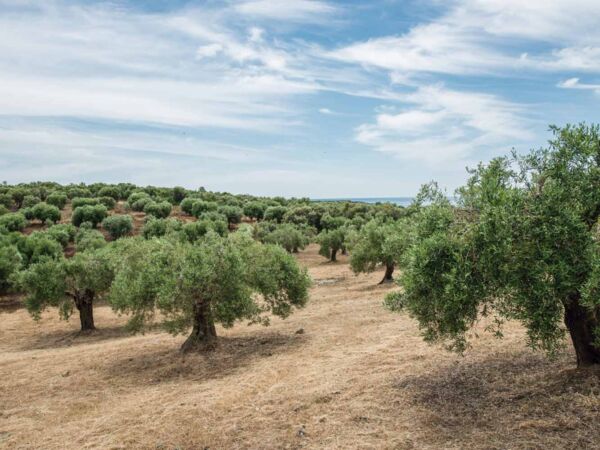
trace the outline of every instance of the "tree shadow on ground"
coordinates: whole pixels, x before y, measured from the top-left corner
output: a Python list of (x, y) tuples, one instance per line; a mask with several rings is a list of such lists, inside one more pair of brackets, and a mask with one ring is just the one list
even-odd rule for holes
[(0, 313), (11, 313), (16, 311), (25, 307), (23, 300), (23, 295), (19, 294), (8, 294), (6, 295), (0, 296)]
[[(112, 326), (102, 326), (91, 332), (70, 331), (64, 330), (42, 331), (38, 332), (29, 340), (17, 348), (22, 351), (64, 348), (99, 343), (104, 341), (132, 336), (131, 332), (123, 325), (116, 325)], [(157, 326), (153, 326), (146, 332), (158, 332), (162, 330)]]
[(225, 377), (256, 360), (273, 357), (278, 354), (291, 351), (301, 346), (308, 337), (304, 334), (261, 333), (252, 336), (234, 337), (219, 337), (218, 346), (214, 351), (181, 353), (178, 347), (171, 346), (152, 349), (141, 349), (135, 355), (115, 360), (106, 369), (111, 376), (118, 377), (122, 382), (137, 385), (143, 378), (147, 384), (157, 384), (174, 380), (203, 381)]
[(600, 432), (600, 371), (591, 369), (585, 370), (575, 370), (572, 356), (565, 354), (553, 362), (541, 355), (525, 351), (520, 353), (508, 353), (496, 355), (477, 361), (462, 361), (440, 368), (434, 372), (398, 380), (395, 386), (401, 396), (420, 412), (418, 418), (427, 432), (423, 438), (435, 446), (469, 446), (475, 448), (598, 448)]

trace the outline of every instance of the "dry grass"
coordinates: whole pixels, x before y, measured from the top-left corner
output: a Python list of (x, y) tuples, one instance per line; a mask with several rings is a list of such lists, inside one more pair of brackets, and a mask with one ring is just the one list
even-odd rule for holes
[(517, 324), (509, 324), (503, 342), (483, 334), (464, 359), (423, 343), (413, 319), (383, 310), (381, 299), (390, 286), (377, 286), (381, 273), (355, 277), (350, 271), (343, 256), (337, 264), (325, 263), (313, 246), (298, 256), (316, 281), (308, 307), (284, 321), (276, 319), (269, 328), (240, 324), (229, 330), (220, 330), (220, 347), (214, 354), (181, 356), (177, 350), (183, 339), (157, 331), (141, 336), (129, 336), (121, 329), (125, 319), (115, 316), (105, 305), (97, 308), (96, 324), (103, 329), (91, 336), (76, 336), (77, 321), (60, 322), (52, 310), (36, 325), (21, 308), (0, 313), (0, 447), (57, 449), (112, 448), (184, 449), (291, 448), (379, 449), (446, 448), (600, 448), (600, 382), (596, 373), (573, 370), (573, 356), (569, 349), (555, 362), (526, 350), (523, 331)]

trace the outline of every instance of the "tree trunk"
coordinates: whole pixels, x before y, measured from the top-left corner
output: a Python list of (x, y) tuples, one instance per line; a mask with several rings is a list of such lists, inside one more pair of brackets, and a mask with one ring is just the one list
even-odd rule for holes
[(383, 278), (380, 282), (379, 284), (381, 284), (394, 281), (392, 275), (394, 271), (394, 265), (389, 263), (386, 267), (385, 273)]
[(210, 305), (204, 301), (198, 301), (194, 307), (194, 313), (193, 328), (191, 333), (181, 347), (182, 352), (215, 350), (217, 343), (217, 337), (216, 330), (210, 309)]
[(346, 256), (348, 253), (346, 247), (343, 247), (342, 250), (342, 255)]
[(95, 295), (94, 291), (86, 290), (81, 293), (77, 293), (75, 296), (75, 304), (79, 312), (80, 321), (81, 327), (81, 331), (84, 332), (91, 331), (96, 329), (94, 324), (93, 309), (93, 302)]
[(337, 260), (336, 255), (337, 257), (337, 249), (332, 249), (331, 254), (330, 261), (332, 262), (336, 262)]
[(580, 300), (581, 296), (578, 292), (569, 296), (565, 309), (565, 314), (564, 319), (566, 327), (568, 328), (577, 357), (577, 363), (578, 367), (585, 367), (600, 364), (600, 348), (593, 345), (595, 338), (595, 332), (600, 324), (597, 310), (593, 311), (581, 305)]

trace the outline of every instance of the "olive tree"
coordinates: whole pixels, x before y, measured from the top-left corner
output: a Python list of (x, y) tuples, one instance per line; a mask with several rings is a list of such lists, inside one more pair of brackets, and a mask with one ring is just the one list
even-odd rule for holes
[(49, 194), (46, 200), (46, 203), (57, 207), (62, 210), (65, 206), (67, 201), (67, 196), (65, 193), (59, 192), (54, 192), (50, 194)]
[(274, 221), (278, 223), (282, 223), (283, 219), (286, 214), (288, 210), (285, 206), (269, 206), (265, 211), (264, 215), (264, 219), (267, 220)]
[(75, 226), (79, 226), (85, 222), (89, 222), (94, 228), (107, 217), (107, 208), (103, 205), (98, 204), (94, 205), (87, 205), (78, 207), (74, 209), (72, 216), (72, 222)]
[(300, 268), (295, 260), (279, 247), (263, 245), (242, 234), (224, 238), (210, 232), (196, 245), (167, 239), (139, 240), (135, 238), (120, 241), (116, 253), (116, 274), (110, 293), (110, 302), (117, 311), (131, 314), (129, 325), (134, 331), (140, 330), (155, 317), (155, 312), (159, 311), (164, 319), (163, 325), (173, 334), (183, 333), (191, 328), (191, 333), (180, 349), (184, 352), (197, 349), (213, 349), (217, 342), (215, 322), (229, 328), (238, 320), (246, 319), (252, 322), (268, 324), (265, 314), (269, 312), (281, 317), (288, 317), (294, 307), (301, 307), (307, 302), (309, 281), (306, 271)]
[(22, 262), (22, 257), (18, 250), (17, 246), (13, 244), (6, 239), (0, 236), (0, 294), (7, 292), (12, 287), (13, 277), (17, 274)]
[(74, 239), (75, 245), (77, 252), (81, 252), (91, 250), (95, 250), (104, 247), (107, 243), (103, 234), (97, 230), (91, 228), (82, 226), (76, 234)]
[(145, 204), (143, 210), (147, 215), (151, 215), (157, 218), (165, 218), (169, 216), (171, 212), (172, 206), (168, 201), (156, 202), (152, 201)]
[(157, 237), (161, 237), (171, 233), (178, 232), (180, 231), (183, 225), (182, 221), (178, 219), (174, 218), (158, 219), (152, 216), (150, 216), (143, 226), (142, 230), (142, 234), (144, 238), (149, 239)]
[(430, 197), (430, 206), (423, 206), (415, 216), (414, 244), (409, 249), (401, 280), (402, 292), (387, 299), (391, 308), (406, 308), (419, 322), (427, 340), (448, 342), (452, 348), (462, 351), (467, 347), (466, 334), (480, 315), (494, 314), (498, 328), (504, 319), (520, 320), (527, 329), (529, 344), (552, 354), (561, 346), (566, 327), (570, 335), (579, 366), (600, 365), (600, 246), (598, 231), (600, 208), (600, 127), (583, 125), (551, 129), (554, 135), (548, 147), (521, 157), (499, 158), (472, 171), (468, 184), (458, 191), (458, 205), (454, 207), (440, 195)]
[(117, 239), (127, 235), (133, 230), (133, 221), (131, 216), (127, 214), (123, 215), (116, 214), (106, 217), (102, 222), (102, 226), (109, 234), (112, 239)]
[(55, 223), (59, 221), (61, 217), (60, 209), (56, 206), (48, 204), (44, 202), (40, 202), (31, 208), (31, 214), (33, 218), (43, 222), (49, 221)]
[(345, 231), (341, 228), (332, 230), (328, 231), (324, 230), (317, 237), (317, 241), (320, 245), (319, 254), (327, 258), (332, 262), (337, 261), (337, 252), (344, 249)]
[(0, 216), (0, 227), (4, 228), (8, 231), (21, 231), (27, 226), (28, 222), (24, 215), (20, 213), (8, 213)]
[(27, 295), (25, 303), (28, 310), (35, 319), (39, 319), (42, 312), (49, 306), (58, 307), (59, 313), (62, 319), (68, 320), (75, 307), (79, 313), (81, 332), (87, 332), (95, 329), (93, 310), (93, 304), (96, 299), (109, 288), (113, 277), (113, 273), (107, 257), (102, 251), (78, 253), (71, 258), (52, 259), (46, 258), (32, 265), (20, 274), (20, 285)]
[(244, 205), (243, 211), (244, 215), (252, 219), (260, 220), (263, 219), (264, 214), (267, 206), (264, 202), (258, 201), (250, 201)]
[(378, 220), (372, 220), (363, 226), (357, 234), (350, 248), (350, 266), (355, 273), (362, 273), (372, 272), (380, 265), (385, 266), (385, 272), (380, 284), (393, 281), (393, 272), (400, 259), (404, 254), (409, 242), (409, 224), (405, 222), (382, 222)]
[(234, 224), (240, 224), (243, 215), (243, 211), (240, 207), (229, 205), (223, 205), (218, 208), (218, 212), (226, 217), (230, 230)]
[(4, 206), (6, 209), (10, 210), (14, 204), (13, 197), (7, 192), (3, 193), (0, 193), (0, 205)]
[(218, 208), (218, 204), (215, 202), (211, 202), (195, 199), (191, 205), (191, 214), (196, 217), (199, 217), (204, 214), (208, 212), (216, 212)]
[(308, 245), (310, 240), (306, 233), (298, 227), (291, 224), (284, 224), (280, 225), (276, 225), (269, 231), (263, 233), (261, 229), (259, 232), (261, 242), (279, 245), (287, 251), (291, 253), (297, 253), (300, 249), (304, 249)]

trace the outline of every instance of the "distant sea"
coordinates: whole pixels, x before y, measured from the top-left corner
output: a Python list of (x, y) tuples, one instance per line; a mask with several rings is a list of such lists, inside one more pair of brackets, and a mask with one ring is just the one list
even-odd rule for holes
[(325, 202), (330, 201), (346, 201), (368, 203), (390, 203), (402, 206), (407, 206), (411, 204), (414, 198), (412, 197), (365, 197), (363, 198), (329, 198), (311, 199), (314, 201), (321, 201)]

